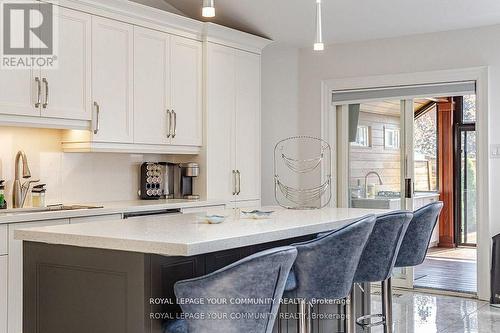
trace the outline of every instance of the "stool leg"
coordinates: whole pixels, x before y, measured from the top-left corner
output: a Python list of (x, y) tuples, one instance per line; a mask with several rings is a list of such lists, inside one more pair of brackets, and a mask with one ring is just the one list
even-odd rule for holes
[(313, 307), (308, 301), (306, 304), (306, 325), (307, 323), (306, 329), (307, 333), (312, 333), (313, 330), (312, 325), (312, 311)]
[(309, 330), (309, 320), (310, 316), (309, 309), (310, 305), (304, 299), (300, 299), (299, 304), (299, 325), (298, 329), (299, 333), (309, 333), (308, 328)]
[(392, 292), (392, 278), (390, 277), (386, 280), (387, 290), (387, 301), (386, 303), (387, 305), (386, 322), (389, 329), (387, 332), (392, 333), (393, 329), (393, 313)]
[(356, 308), (355, 307), (355, 290), (356, 286), (354, 285), (353, 285), (348, 299), (349, 303), (346, 308), (346, 333), (355, 333)]
[(392, 333), (392, 284), (390, 278), (389, 279), (382, 281), (381, 285), (382, 289), (382, 313), (384, 317), (384, 333)]

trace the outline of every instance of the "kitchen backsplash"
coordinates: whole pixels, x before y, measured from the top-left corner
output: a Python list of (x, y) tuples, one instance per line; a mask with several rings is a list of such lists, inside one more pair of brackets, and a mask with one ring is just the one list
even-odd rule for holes
[(12, 202), (12, 188), (15, 171), (15, 157), (18, 150), (22, 150), (26, 152), (33, 179), (40, 179), (41, 183), (47, 184), (47, 203), (77, 203), (128, 200), (136, 200), (139, 180), (138, 167), (143, 161), (158, 161), (169, 160), (167, 155), (88, 153), (63, 153), (61, 149), (61, 142), (62, 130), (7, 127), (0, 127), (0, 178), (7, 180), (6, 196), (9, 206)]

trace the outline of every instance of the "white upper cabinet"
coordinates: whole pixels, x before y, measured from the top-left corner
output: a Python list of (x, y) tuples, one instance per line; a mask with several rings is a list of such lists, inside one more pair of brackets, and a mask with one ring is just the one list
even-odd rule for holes
[(197, 146), (202, 146), (202, 77), (203, 73), (202, 68), (202, 47), (201, 42), (184, 38), (173, 36), (171, 40), (171, 101), (170, 105), (173, 116), (173, 120), (172, 144), (176, 145)]
[(207, 47), (207, 77), (206, 86), (207, 120), (207, 189), (209, 198), (222, 198), (237, 201), (260, 200), (260, 55), (210, 43)]
[(57, 9), (59, 30), (57, 36), (58, 40), (57, 57), (57, 69), (42, 69), (38, 76), (42, 79), (41, 105), (41, 116), (46, 117), (85, 120), (91, 120), (91, 15), (63, 8)]
[(93, 141), (104, 142), (133, 143), (133, 36), (133, 26), (116, 21), (93, 16), (92, 21), (92, 99), (94, 108), (92, 121)]
[(170, 36), (167, 34), (148, 29), (135, 27), (134, 30), (134, 142), (144, 144), (166, 144), (170, 142), (170, 110), (168, 110), (168, 103), (170, 87)]
[(236, 105), (235, 138), (236, 145), (235, 154), (235, 162), (238, 179), (237, 200), (256, 200), (260, 199), (260, 169), (261, 149), (260, 116), (261, 118), (260, 107), (261, 103), (260, 94), (261, 85), (260, 56), (252, 53), (241, 51), (235, 51), (236, 73), (236, 97), (235, 101)]
[(90, 120), (91, 116), (90, 94), (91, 80), (90, 76), (91, 70), (91, 15), (60, 7), (54, 11), (58, 19), (57, 43), (56, 54), (57, 58), (56, 67), (52, 69), (34, 69), (0, 70), (0, 114), (35, 117), (30, 120), (23, 119), (19, 121), (33, 124), (46, 125), (54, 127), (71, 127), (71, 123), (43, 121), (40, 117), (45, 118), (57, 118), (66, 120)]
[(171, 35), (153, 30), (135, 27), (134, 37), (134, 142), (141, 144), (188, 146), (202, 146), (202, 49), (201, 42)]
[[(40, 109), (35, 106), (38, 84), (32, 74), (32, 70), (28, 69), (16, 69), (14, 70), (0, 69), (0, 114), (6, 114), (28, 116), (40, 116)], [(41, 80), (38, 76), (37, 80)]]

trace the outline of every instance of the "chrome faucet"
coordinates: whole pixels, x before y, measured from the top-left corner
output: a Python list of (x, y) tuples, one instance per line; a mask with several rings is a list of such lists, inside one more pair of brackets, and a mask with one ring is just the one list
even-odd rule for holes
[(22, 178), (27, 179), (31, 178), (31, 173), (29, 168), (27, 159), (26, 155), (24, 151), (18, 151), (15, 160), (15, 178), (13, 190), (13, 208), (23, 208), (30, 186), (33, 183), (39, 182), (39, 180), (28, 180), (21, 184), (21, 179), (19, 170), (20, 168), (19, 162), (22, 160)]
[(377, 176), (379, 181), (379, 185), (383, 185), (382, 179), (380, 175), (377, 172), (373, 171), (369, 171), (365, 176), (365, 198), (368, 198), (368, 185), (367, 181), (369, 176), (371, 175), (375, 175)]

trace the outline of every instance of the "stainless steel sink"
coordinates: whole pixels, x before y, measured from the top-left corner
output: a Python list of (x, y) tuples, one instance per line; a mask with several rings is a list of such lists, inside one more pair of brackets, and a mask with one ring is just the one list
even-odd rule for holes
[(77, 205), (67, 205), (59, 204), (57, 205), (51, 205), (46, 207), (26, 208), (15, 208), (3, 210), (0, 210), (0, 213), (9, 214), (20, 214), (37, 213), (41, 212), (62, 211), (77, 210), (88, 209), (92, 209), (103, 208), (103, 206), (99, 206)]

